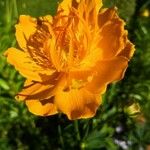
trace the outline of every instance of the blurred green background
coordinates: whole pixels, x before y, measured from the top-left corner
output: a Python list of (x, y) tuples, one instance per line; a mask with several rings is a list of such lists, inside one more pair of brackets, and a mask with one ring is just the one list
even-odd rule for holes
[(16, 46), (15, 33), (14, 26), (17, 22), (19, 14), (28, 14), (35, 17), (41, 16), (49, 14), (54, 15), (56, 12), (57, 4), (58, 0), (0, 0), (0, 150), (69, 150), (73, 149), (92, 150), (96, 149), (101, 150), (150, 150), (150, 123), (150, 0), (104, 0), (104, 6), (108, 7), (117, 6), (118, 8), (119, 14), (127, 23), (126, 27), (129, 32), (129, 38), (136, 46), (136, 52), (133, 58), (130, 62), (129, 67), (123, 80), (117, 83), (111, 84), (103, 98), (103, 103), (100, 107), (95, 117), (91, 119), (80, 120), (76, 121), (69, 121), (63, 114), (47, 117), (37, 117), (28, 112), (28, 111), (24, 104), (17, 102), (14, 98), (15, 94), (21, 89), (24, 79), (15, 70), (11, 65), (7, 64), (6, 59), (3, 55), (4, 51), (9, 47)]

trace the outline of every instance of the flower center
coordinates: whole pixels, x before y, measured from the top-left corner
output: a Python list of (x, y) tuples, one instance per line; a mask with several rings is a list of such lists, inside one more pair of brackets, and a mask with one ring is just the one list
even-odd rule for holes
[(37, 20), (37, 28), (36, 32), (32, 35), (30, 37), (28, 41), (27, 42), (27, 48), (33, 60), (39, 65), (45, 68), (51, 68), (55, 69), (59, 72), (63, 72), (67, 73), (73, 67), (79, 66), (80, 62), (82, 61), (86, 54), (87, 50), (88, 40), (87, 35), (84, 29), (84, 25), (82, 21), (80, 21), (79, 17), (72, 11), (71, 10), (69, 15), (64, 15), (62, 10), (56, 14), (58, 15), (52, 18), (54, 19), (50, 22), (41, 18)]
[[(71, 13), (67, 16), (61, 15), (58, 17), (54, 18), (54, 22), (56, 22), (56, 24), (54, 24), (54, 30), (56, 37), (56, 44), (55, 51), (58, 51), (60, 56), (60, 62), (62, 67), (61, 70), (63, 71), (68, 70), (66, 71), (70, 70), (70, 68), (77, 66), (85, 56), (86, 52), (86, 48), (87, 38), (85, 32), (81, 31), (81, 27), (79, 23), (80, 23), (78, 16), (72, 12), (69, 12)], [(58, 18), (59, 20), (59, 21), (57, 20)]]

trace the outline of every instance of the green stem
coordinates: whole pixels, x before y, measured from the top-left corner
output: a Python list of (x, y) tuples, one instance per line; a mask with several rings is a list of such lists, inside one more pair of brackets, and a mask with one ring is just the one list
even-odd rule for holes
[(62, 148), (64, 148), (64, 140), (63, 140), (61, 127), (62, 126), (58, 125), (58, 129), (59, 137)]
[(6, 6), (6, 25), (10, 25), (11, 21), (11, 16), (12, 10), (10, 6), (10, 1), (8, 0), (6, 0), (6, 4), (5, 2)]
[(15, 19), (15, 21), (18, 17), (18, 13), (17, 4), (16, 0), (6, 0), (5, 4), (6, 8), (6, 25), (9, 29), (11, 25), (12, 27), (13, 22), (14, 24), (13, 20)]
[(18, 11), (17, 4), (16, 0), (12, 0), (14, 11), (14, 15), (15, 19), (18, 18)]
[(74, 122), (74, 126), (76, 134), (76, 137), (79, 142), (81, 139), (79, 130), (78, 121), (76, 119)]

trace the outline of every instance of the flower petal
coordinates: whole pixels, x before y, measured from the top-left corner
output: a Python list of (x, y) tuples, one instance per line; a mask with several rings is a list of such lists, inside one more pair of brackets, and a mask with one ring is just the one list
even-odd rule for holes
[(28, 40), (31, 35), (36, 31), (36, 19), (29, 16), (21, 15), (19, 19), (19, 23), (15, 26), (16, 28), (16, 38), (20, 47), (24, 50), (26, 49), (26, 40)]
[(99, 45), (98, 45), (102, 50), (102, 55), (103, 59), (110, 59), (110, 58), (115, 56), (125, 47), (127, 38), (127, 33), (125, 29), (124, 30), (124, 26), (125, 24), (123, 20), (122, 20), (118, 17), (115, 9), (108, 9), (107, 11), (99, 16), (99, 22), (101, 30), (100, 35), (101, 33), (101, 39), (100, 37)]
[(63, 79), (61, 74), (59, 73), (54, 73), (53, 75), (48, 78), (50, 79), (44, 82), (37, 82), (29, 80), (26, 80), (24, 86), (23, 90), (19, 93), (17, 94), (16, 99), (21, 100), (25, 100), (40, 99), (38, 100), (42, 101), (46, 99), (49, 99), (55, 95), (57, 90), (62, 89), (63, 85), (65, 84), (65, 80)]
[(91, 1), (87, 0), (63, 0), (61, 3), (61, 7), (64, 8), (66, 8), (67, 5), (67, 7), (72, 5), (73, 7), (75, 3), (79, 3), (79, 6), (81, 2), (82, 4), (82, 2), (87, 5), (88, 5), (89, 8), (91, 4), (93, 8), (93, 5), (95, 7), (96, 5), (96, 10), (99, 11), (99, 10), (102, 6), (102, 0), (89, 0)]
[(53, 103), (52, 99), (47, 99), (49, 100), (43, 100), (42, 102), (38, 100), (28, 100), (27, 99), (26, 104), (30, 112), (36, 115), (45, 116), (57, 114), (57, 109), (55, 105)]
[(117, 8), (115, 7), (111, 8), (107, 9), (109, 8), (105, 8), (101, 9), (98, 15), (98, 20), (99, 20), (98, 24), (101, 29), (103, 26), (104, 25), (109, 21), (111, 21), (115, 18), (119, 18), (117, 14)]
[(58, 109), (59, 110), (67, 115), (69, 119), (74, 120), (74, 119), (87, 118), (94, 116), (98, 107), (99, 106), (101, 101), (100, 102), (100, 97), (91, 93), (88, 91), (82, 88), (83, 89), (72, 89), (68, 91), (60, 91), (56, 94), (55, 99), (55, 104), (57, 105)]
[(78, 12), (80, 17), (85, 20), (89, 27), (90, 27), (94, 28), (97, 24), (97, 16), (99, 11), (102, 6), (102, 0), (80, 0), (80, 3), (78, 5)]
[(23, 90), (18, 94), (17, 93), (16, 99), (23, 100), (28, 100), (37, 99), (41, 100), (50, 98), (50, 97), (54, 96), (52, 90), (54, 87), (55, 86), (50, 83), (49, 84), (47, 83), (33, 82), (35, 81), (26, 80)]
[(105, 91), (106, 87), (106, 85), (112, 82), (117, 81), (122, 79), (124, 75), (124, 73), (128, 65), (128, 59), (127, 59), (124, 57), (116, 57), (110, 60), (102, 61), (101, 61), (98, 63), (94, 70), (95, 70), (95, 75), (93, 75), (93, 79), (92, 79), (85, 88), (94, 93), (99, 93), (99, 92), (103, 93)]
[(128, 41), (124, 49), (117, 55), (122, 56), (123, 56), (129, 59), (131, 59), (132, 55), (133, 56), (135, 49), (133, 44), (129, 41)]
[(102, 38), (99, 43), (99, 47), (101, 47), (102, 51), (102, 55), (103, 59), (108, 59), (114, 56), (123, 49), (125, 44), (124, 41), (125, 40), (123, 35), (124, 33), (123, 29), (123, 25), (122, 23), (124, 22), (117, 21), (116, 22), (108, 24), (108, 25), (104, 27), (101, 33)]
[(72, 0), (64, 0), (60, 3), (59, 8), (59, 9), (63, 9), (64, 10), (64, 14), (68, 14), (69, 12), (70, 7), (71, 9)]
[(21, 74), (25, 77), (31, 80), (38, 81), (40, 81), (47, 80), (48, 76), (52, 75), (55, 71), (53, 70), (44, 70), (44, 68), (42, 68), (35, 63), (26, 53), (15, 48), (9, 48), (5, 53), (5, 54), (7, 57), (7, 61), (15, 67), (20, 73)]
[(96, 14), (97, 14), (102, 6), (102, 0), (78, 0), (79, 4), (78, 8), (79, 6), (79, 10), (87, 11), (85, 12), (88, 13), (94, 10), (96, 10)]
[[(100, 59), (101, 61), (102, 55), (102, 50), (98, 47), (92, 46), (94, 47), (90, 49), (89, 54), (86, 55), (84, 59), (80, 62), (80, 69), (82, 70), (83, 69), (87, 70), (91, 70), (91, 68), (93, 68)], [(95, 44), (96, 46), (96, 42), (95, 40)]]

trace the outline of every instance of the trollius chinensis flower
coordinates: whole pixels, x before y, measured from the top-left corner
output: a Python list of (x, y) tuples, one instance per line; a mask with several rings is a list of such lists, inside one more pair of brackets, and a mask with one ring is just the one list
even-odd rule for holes
[(63, 2), (59, 4), (57, 14), (53, 17), (49, 15), (37, 19), (30, 16), (20, 15), (19, 22), (16, 26), (16, 37), (20, 49), (13, 48), (9, 48), (5, 53), (8, 62), (14, 66), (26, 79), (23, 90), (15, 97), (19, 100), (25, 101), (29, 111), (37, 115), (46, 116), (56, 114), (61, 112), (67, 115), (69, 119), (89, 118), (95, 115), (96, 111), (101, 103), (101, 99), (102, 95), (105, 91), (108, 84), (123, 78), (126, 69), (128, 65), (128, 62), (132, 56), (134, 51), (134, 45), (127, 39), (127, 32), (124, 28), (125, 23), (117, 14), (116, 8), (102, 8), (102, 0), (63, 0)]

